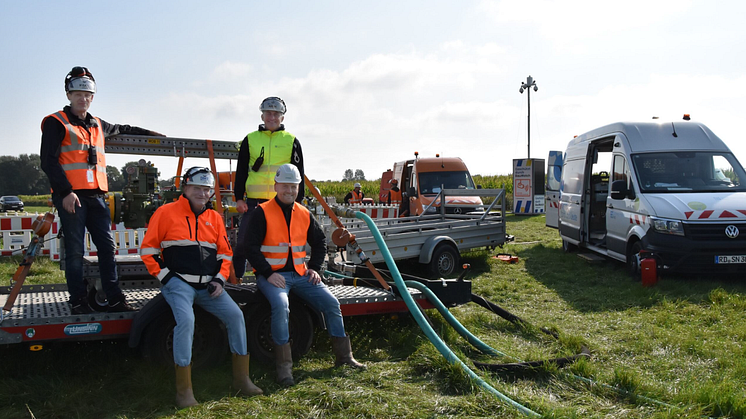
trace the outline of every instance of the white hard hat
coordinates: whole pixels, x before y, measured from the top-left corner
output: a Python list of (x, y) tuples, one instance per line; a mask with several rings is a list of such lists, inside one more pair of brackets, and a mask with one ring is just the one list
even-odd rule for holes
[(65, 76), (65, 88), (66, 92), (81, 91), (89, 92), (95, 94), (96, 92), (96, 86), (94, 77), (89, 70), (85, 67), (76, 66)]
[(260, 106), (260, 111), (275, 111), (280, 113), (285, 114), (286, 110), (286, 106), (284, 101), (278, 97), (268, 97), (263, 100)]
[(96, 92), (96, 87), (95, 82), (87, 77), (77, 77), (79, 78), (74, 78), (69, 81), (67, 90), (68, 92), (79, 91), (89, 92), (95, 94)]
[(209, 168), (203, 167), (192, 167), (187, 170), (183, 177), (183, 185), (206, 186), (214, 189), (215, 180), (214, 176)]
[(302, 180), (300, 173), (298, 169), (295, 165), (289, 164), (283, 164), (277, 171), (274, 179), (276, 183), (292, 183), (297, 184), (301, 182)]
[(360, 183), (355, 183), (354, 185), (354, 189), (355, 188), (361, 187)]

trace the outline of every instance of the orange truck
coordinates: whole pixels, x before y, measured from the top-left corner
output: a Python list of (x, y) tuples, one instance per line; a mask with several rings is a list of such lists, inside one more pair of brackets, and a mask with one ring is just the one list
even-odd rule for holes
[[(459, 157), (439, 157), (441, 156), (419, 158), (419, 154), (415, 152), (415, 159), (396, 162), (393, 167), (382, 174), (379, 197), (380, 203), (386, 203), (391, 185), (389, 180), (396, 179), (401, 189), (407, 195), (410, 217), (422, 214), (434, 214), (439, 212), (440, 202), (438, 195), (443, 189), (457, 189), (468, 190), (481, 189), (480, 185), (475, 184), (465, 163)], [(484, 211), (484, 204), (479, 196), (446, 196), (445, 213), (450, 214), (464, 214), (476, 211)], [(400, 213), (407, 209), (405, 204)]]

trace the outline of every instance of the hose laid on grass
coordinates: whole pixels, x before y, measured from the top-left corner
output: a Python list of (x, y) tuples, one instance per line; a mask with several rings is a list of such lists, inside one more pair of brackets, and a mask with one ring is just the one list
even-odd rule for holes
[(364, 221), (368, 226), (394, 278), (397, 288), (400, 290), (401, 296), (412, 315), (422, 330), (431, 342), (446, 360), (453, 365), (457, 365), (478, 385), (504, 402), (515, 408), (526, 416), (540, 417), (541, 415), (513, 400), (493, 387), (476, 374), (457, 357), (440, 338), (428, 323), (420, 311), (418, 306), (410, 294), (387, 246), (377, 227), (370, 217), (364, 213), (355, 211), (355, 217)]

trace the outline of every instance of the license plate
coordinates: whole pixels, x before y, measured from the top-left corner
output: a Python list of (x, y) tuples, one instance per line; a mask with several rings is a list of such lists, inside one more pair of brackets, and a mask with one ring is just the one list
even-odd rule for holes
[(716, 256), (715, 259), (715, 263), (717, 264), (721, 264), (746, 263), (746, 255), (731, 255), (727, 256)]

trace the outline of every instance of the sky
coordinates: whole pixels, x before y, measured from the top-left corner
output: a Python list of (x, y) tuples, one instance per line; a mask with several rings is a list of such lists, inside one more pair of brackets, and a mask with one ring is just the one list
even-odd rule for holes
[[(96, 78), (98, 91), (89, 112), (111, 123), (136, 125), (179, 138), (205, 138), (238, 142), (261, 123), (258, 107), (264, 97), (279, 96), (287, 103), (285, 126), (302, 144), (308, 178), (322, 180), (341, 180), (346, 169), (362, 169), (368, 179), (376, 179), (397, 160), (436, 155), (461, 157), (474, 175), (510, 174), (513, 159), (527, 157), (528, 94), (518, 90), (530, 74), (539, 88), (530, 95), (530, 157), (546, 158), (549, 150), (563, 150), (573, 136), (618, 121), (680, 120), (684, 113), (705, 124), (728, 145), (741, 162), (746, 164), (746, 143), (738, 128), (746, 112), (746, 1), (653, 0), (616, 2), (523, 0), (519, 1), (219, 1), (100, 1), (87, 3), (0, 0), (0, 54), (3, 58), (0, 74), (5, 81), (0, 106), (0, 155), (39, 154), (41, 119), (66, 105), (63, 80), (73, 66), (87, 66)], [(176, 157), (146, 157), (167, 177), (176, 175)], [(118, 167), (143, 156), (109, 154), (106, 163)], [(218, 161), (218, 170), (235, 168), (236, 161)], [(208, 164), (204, 158), (185, 161), (185, 167)]]

